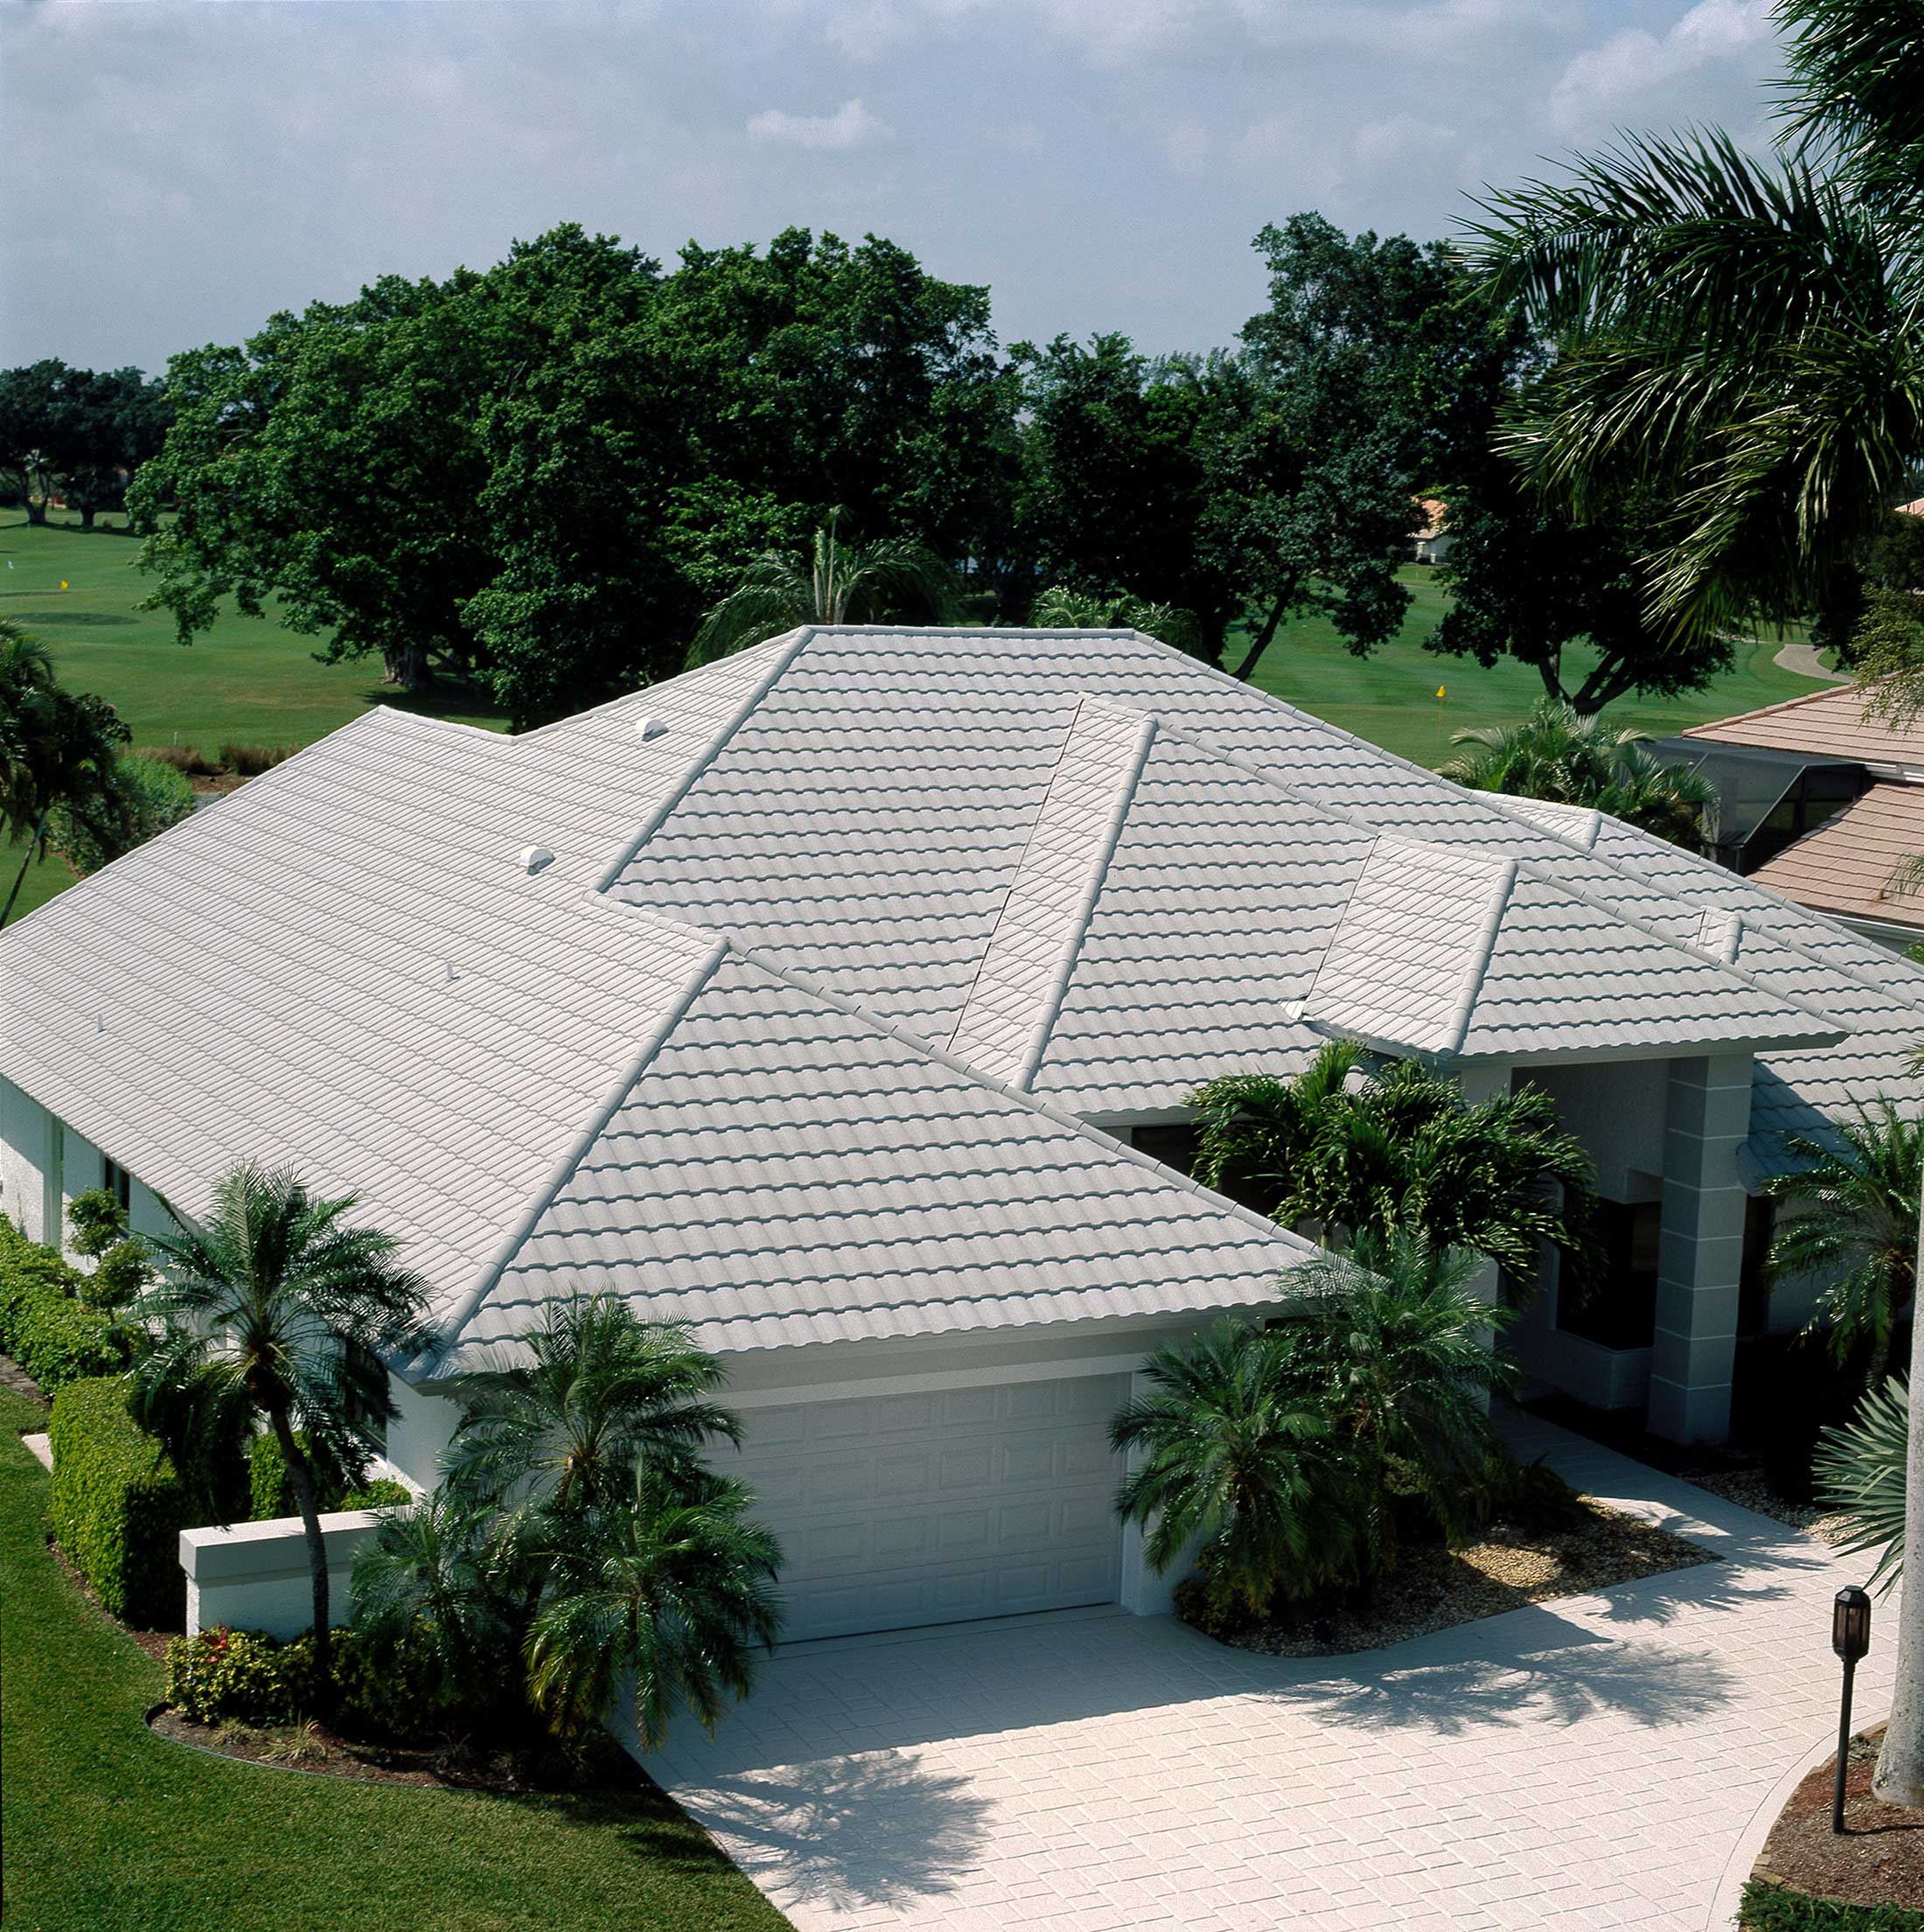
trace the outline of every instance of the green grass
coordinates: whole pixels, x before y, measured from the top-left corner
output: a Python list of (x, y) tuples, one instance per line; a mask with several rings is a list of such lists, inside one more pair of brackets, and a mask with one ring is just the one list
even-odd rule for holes
[(513, 1799), (306, 1775), (194, 1753), (150, 1733), (142, 1712), (159, 1698), (159, 1668), (87, 1603), (55, 1565), (45, 1545), (48, 1477), (17, 1439), (39, 1415), (24, 1398), (0, 1388), (0, 1707), (5, 1924), (22, 1932), (285, 1932), (291, 1928), (366, 1932), (505, 1932), (562, 1926), (582, 1932), (779, 1932), (787, 1923), (683, 1814), (657, 1794)]
[[(1350, 656), (1327, 620), (1301, 620), (1278, 633), (1253, 680), (1261, 687), (1356, 735), (1420, 764), (1434, 766), (1451, 755), (1450, 733), (1516, 721), (1543, 696), (1536, 673), (1507, 659), (1486, 671), (1469, 659), (1441, 657), (1421, 647), (1447, 603), (1433, 571), (1412, 564), (1398, 573), (1415, 599), (1400, 635), (1365, 659)], [(1609, 717), (1656, 736), (1671, 735), (1698, 723), (1775, 703), (1827, 687), (1780, 668), (1773, 661), (1781, 642), (1771, 638), (1739, 647), (1737, 668), (1704, 692), (1668, 702), (1630, 700), (1611, 708)], [(1568, 652), (1566, 682), (1576, 684), (1595, 660), (1586, 649)], [(1438, 686), (1446, 690), (1439, 722)]]
[[(224, 741), (306, 743), (345, 722), (372, 704), (398, 701), (371, 662), (320, 665), (313, 656), (324, 640), (293, 632), (274, 620), (227, 614), (190, 647), (176, 645), (168, 617), (136, 609), (152, 582), (134, 567), (137, 543), (119, 528), (87, 534), (59, 520), (35, 529), (13, 512), (0, 518), (0, 614), (14, 618), (50, 645), (64, 681), (108, 698), (132, 729), (136, 743), (192, 743), (213, 754)], [(1366, 659), (1350, 656), (1327, 622), (1307, 620), (1286, 628), (1272, 643), (1255, 680), (1263, 688), (1389, 750), (1432, 766), (1448, 755), (1451, 731), (1518, 719), (1542, 694), (1535, 674), (1507, 660), (1486, 672), (1470, 661), (1440, 658), (1420, 648), (1446, 602), (1431, 570), (1411, 565), (1401, 573), (1416, 600), (1400, 636)], [(1625, 703), (1611, 715), (1660, 736), (1822, 687), (1774, 665), (1777, 642), (1741, 646), (1739, 666), (1710, 690), (1666, 705)], [(52, 860), (30, 869), (19, 907), (24, 914), (73, 882), (65, 867)], [(457, 695), (439, 715), (499, 728), (501, 714)], [(0, 899), (12, 881), (0, 852)], [(1572, 677), (1581, 676), (1583, 653), (1572, 652)], [(1434, 692), (1446, 687), (1440, 720)]]
[(1865, 1907), (1814, 1898), (1780, 1887), (1752, 1882), (1744, 1892), (1739, 1923), (1746, 1932), (1924, 1932), (1924, 1914), (1894, 1906)]

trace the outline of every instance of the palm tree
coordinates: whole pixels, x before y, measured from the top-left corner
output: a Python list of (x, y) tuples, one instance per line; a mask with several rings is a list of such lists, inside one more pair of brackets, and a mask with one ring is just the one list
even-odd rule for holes
[(1194, 1176), (1286, 1225), (1314, 1222), (1329, 1245), (1400, 1230), (1422, 1234), (1435, 1251), (1460, 1247), (1492, 1259), (1520, 1276), (1534, 1271), (1542, 1240), (1572, 1248), (1576, 1239), (1552, 1203), (1555, 1189), (1587, 1202), (1595, 1174), (1583, 1146), (1560, 1126), (1550, 1097), (1527, 1086), (1472, 1104), (1453, 1081), (1411, 1061), (1377, 1065), (1356, 1042), (1331, 1042), (1293, 1081), (1258, 1075), (1226, 1076), (1190, 1095), (1201, 1135)]
[[(1924, 52), (1914, 7), (1898, 0), (1785, 0), (1788, 152), (1756, 161), (1721, 135), (1639, 141), (1577, 164), (1569, 179), (1494, 198), (1481, 233), (1486, 284), (1558, 344), (1559, 373), (1517, 422), (1509, 445), (1531, 477), (1576, 507), (1607, 505), (1631, 476), (1674, 495), (1680, 513), (1656, 561), (1653, 619), (1678, 637), (1712, 635), (1823, 606), (1864, 540), (1874, 534), (1924, 450)], [(1893, 1705), (1873, 1785), (1885, 1800), (1924, 1808), (1924, 1591), (1911, 1592), (1901, 1608)], [(1924, 1420), (1914, 1419), (1907, 1456), (1907, 1566), (1924, 1574)], [(1912, 1384), (1924, 1378), (1924, 1322), (1913, 1322)]]
[(352, 1580), (355, 1625), (379, 1653), (393, 1657), (403, 1655), (430, 1665), (434, 1688), (446, 1703), (485, 1705), (503, 1686), (503, 1663), (512, 1661), (516, 1650), (510, 1582), (505, 1575), (490, 1512), (443, 1489), (409, 1508), (384, 1512), (374, 1538), (356, 1554)]
[(1038, 629), (1132, 629), (1154, 637), (1192, 656), (1205, 655), (1199, 622), (1192, 611), (1171, 605), (1149, 602), (1127, 592), (1088, 593), (1059, 583), (1039, 591), (1032, 603), (1028, 624)]
[(1718, 799), (1716, 788), (1697, 770), (1664, 765), (1646, 750), (1647, 735), (1633, 728), (1613, 729), (1598, 715), (1585, 715), (1558, 701), (1544, 701), (1520, 724), (1460, 730), (1452, 742), (1467, 750), (1440, 768), (1441, 775), (1470, 788), (1600, 810), (1687, 848), (1699, 849), (1714, 838)]
[(1817, 1492), (1825, 1507), (1851, 1519), (1851, 1533), (1840, 1547), (1848, 1553), (1877, 1549), (1880, 1556), (1870, 1582), (1883, 1590), (1902, 1580), (1907, 1538), (1907, 1468), (1910, 1432), (1909, 1389), (1902, 1378), (1893, 1378), (1865, 1394), (1850, 1424), (1823, 1430), (1815, 1465)]
[(1446, 1534), (1455, 1535), (1474, 1518), (1483, 1474), (1502, 1447), (1488, 1413), (1488, 1396), (1511, 1380), (1510, 1365), (1491, 1347), (1491, 1333), (1513, 1319), (1509, 1311), (1484, 1301), (1473, 1287), (1481, 1266), (1474, 1254), (1433, 1249), (1421, 1233), (1400, 1228), (1389, 1235), (1366, 1234), (1346, 1255), (1326, 1255), (1297, 1272), (1290, 1284), (1303, 1293), (1298, 1334), (1310, 1357), (1327, 1377), (1334, 1424), (1371, 1468), (1373, 1493), (1419, 1497)]
[(1924, 1124), (1905, 1118), (1889, 1099), (1880, 1099), (1836, 1126), (1834, 1141), (1788, 1136), (1787, 1151), (1803, 1165), (1767, 1180), (1762, 1189), (1772, 1200), (1795, 1204), (1800, 1210), (1779, 1221), (1765, 1265), (1773, 1281), (1814, 1275), (1825, 1282), (1809, 1332), (1823, 1332), (1840, 1365), (1868, 1346), (1867, 1392), (1879, 1389), (1888, 1373), (1894, 1327), (1914, 1294), (1924, 1166)]
[(709, 1475), (666, 1474), (644, 1461), (636, 1471), (632, 1495), (624, 1507), (591, 1512), (591, 1534), (560, 1538), (543, 1552), (554, 1575), (552, 1589), (533, 1623), (526, 1645), (530, 1697), (565, 1740), (581, 1739), (625, 1693), (642, 1747), (659, 1747), (674, 1709), (685, 1705), (712, 1732), (726, 1697), (744, 1698), (752, 1687), (755, 1649), (772, 1647), (779, 1630), (782, 1604), (773, 1587), (780, 1555), (773, 1537), (745, 1515), (753, 1500), (742, 1484)]
[(1159, 1350), (1140, 1371), (1153, 1391), (1127, 1405), (1112, 1421), (1112, 1445), (1135, 1460), (1119, 1492), (1117, 1506), (1124, 1519), (1146, 1527), (1145, 1555), (1161, 1574), (1202, 1541), (1206, 1598), (1215, 1615), (1265, 1615), (1279, 1597), (1297, 1597), (1361, 1574), (1370, 1500), (1348, 1444), (1310, 1386), (1286, 1336), (1226, 1318), (1200, 1336)]
[(291, 1170), (246, 1163), (222, 1176), (208, 1218), (150, 1238), (160, 1273), (136, 1306), (156, 1339), (133, 1367), (136, 1414), (223, 1410), (244, 1400), (275, 1435), (293, 1484), (305, 1533), (311, 1581), (315, 1662), (323, 1698), (332, 1692), (329, 1580), (312, 1462), (302, 1439), (352, 1467), (365, 1458), (355, 1433), (357, 1419), (393, 1416), (382, 1354), (410, 1355), (425, 1346), (423, 1284), (395, 1260), (398, 1241), (386, 1234), (346, 1224), (356, 1198), (319, 1199)]
[(640, 1322), (618, 1296), (605, 1294), (559, 1300), (548, 1306), (541, 1327), (525, 1338), (527, 1364), (468, 1374), (453, 1385), (464, 1411), (447, 1454), (449, 1487), (478, 1504), (511, 1503), (520, 1516), (540, 1510), (565, 1517), (624, 1502), (631, 1496), (638, 1463), (681, 1468), (714, 1437), (738, 1443), (741, 1427), (729, 1412), (707, 1398), (726, 1380), (719, 1362), (695, 1346), (683, 1328)]
[(10, 844), (25, 846), (24, 854), (0, 911), (0, 927), (10, 919), (31, 863), (44, 851), (50, 819), (59, 808), (79, 811), (112, 795), (116, 787), (118, 749), (131, 735), (110, 705), (91, 694), (70, 693), (58, 683), (47, 649), (10, 620), (0, 619), (0, 826)]
[(839, 511), (815, 534), (808, 557), (769, 551), (746, 565), (735, 584), (709, 610), (690, 647), (687, 661), (691, 669), (806, 624), (839, 624), (906, 608), (933, 625), (954, 621), (959, 597), (952, 571), (926, 547), (912, 540), (886, 539), (865, 545), (846, 545), (838, 539)]

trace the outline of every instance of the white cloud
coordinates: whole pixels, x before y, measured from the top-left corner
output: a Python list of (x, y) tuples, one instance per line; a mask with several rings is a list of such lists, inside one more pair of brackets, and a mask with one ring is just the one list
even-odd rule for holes
[(1562, 131), (1575, 133), (1594, 128), (1666, 82), (1768, 43), (1774, 37), (1773, 0), (1698, 0), (1660, 38), (1642, 29), (1628, 29), (1572, 58), (1551, 89), (1548, 103), (1549, 119)]
[(817, 151), (849, 151), (893, 139), (895, 129), (869, 111), (860, 98), (851, 98), (831, 115), (805, 115), (773, 109), (753, 115), (747, 123), (747, 132), (752, 139)]

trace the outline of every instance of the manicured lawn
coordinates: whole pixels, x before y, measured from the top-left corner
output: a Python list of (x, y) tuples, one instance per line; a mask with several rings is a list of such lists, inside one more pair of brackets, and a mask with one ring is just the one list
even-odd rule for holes
[[(1432, 570), (1412, 564), (1400, 573), (1415, 599), (1400, 636), (1364, 659), (1350, 656), (1327, 622), (1301, 622), (1278, 634), (1254, 680), (1261, 687), (1357, 736), (1417, 762), (1433, 766), (1450, 755), (1449, 735), (1457, 729), (1513, 722), (1543, 695), (1536, 673), (1507, 659), (1486, 672), (1471, 660), (1441, 657), (1421, 648), (1446, 603)], [(1661, 736), (1697, 723), (1775, 703), (1826, 687), (1777, 667), (1772, 660), (1781, 645), (1774, 638), (1739, 648), (1737, 667), (1707, 691), (1665, 703), (1628, 701), (1609, 709), (1611, 718)], [(1588, 653), (1572, 651), (1567, 676), (1573, 685), (1589, 666)], [(1446, 689), (1440, 729), (1436, 690)]]
[(676, 1809), (655, 1796), (517, 1799), (358, 1782), (261, 1768), (190, 1752), (151, 1735), (141, 1715), (159, 1696), (159, 1668), (89, 1606), (56, 1566), (45, 1546), (48, 1477), (17, 1440), (38, 1413), (21, 1397), (0, 1388), (0, 1752), (3, 1752), (4, 1922), (24, 1932), (238, 1932), (342, 1928), (344, 1932), (498, 1932), (566, 1927), (572, 1932), (779, 1932), (788, 1923)]

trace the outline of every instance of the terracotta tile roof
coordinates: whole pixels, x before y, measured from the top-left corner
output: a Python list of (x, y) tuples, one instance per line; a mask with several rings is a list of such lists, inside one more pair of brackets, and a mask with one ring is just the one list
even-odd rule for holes
[(1924, 853), (1924, 787), (1881, 782), (1820, 828), (1802, 837), (1753, 875), (1756, 882), (1816, 909), (1851, 917), (1875, 918), (1924, 930), (1924, 896), (1889, 897), (1885, 891), (1893, 868), (1906, 858)]
[(1898, 730), (1885, 722), (1865, 720), (1863, 694), (1852, 687), (1841, 687), (1691, 729), (1682, 736), (1692, 739), (1851, 760), (1887, 770), (1890, 774), (1924, 783), (1924, 722)]

